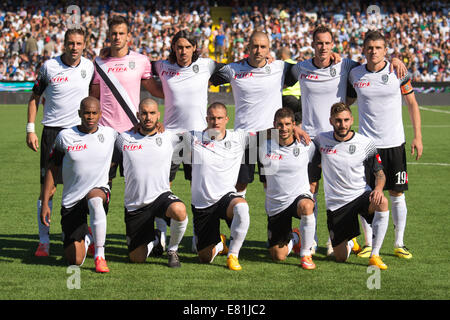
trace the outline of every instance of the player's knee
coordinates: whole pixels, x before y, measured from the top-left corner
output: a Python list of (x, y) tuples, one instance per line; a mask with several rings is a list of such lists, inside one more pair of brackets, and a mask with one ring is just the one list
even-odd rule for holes
[(179, 221), (182, 221), (186, 219), (187, 215), (186, 208), (183, 202), (175, 202), (171, 204), (167, 210), (166, 215), (167, 216), (172, 219)]
[(313, 214), (314, 210), (314, 202), (310, 200), (305, 200), (307, 199), (300, 201), (298, 205), (298, 210), (301, 216), (302, 215), (309, 215)]
[(211, 246), (203, 249), (198, 252), (198, 256), (200, 263), (210, 263), (211, 261), (212, 260), (214, 247)]
[(286, 250), (281, 250), (285, 248), (283, 248), (273, 247), (269, 249), (270, 254), (273, 261), (282, 261), (286, 260), (287, 254)]
[(147, 257), (147, 250), (146, 246), (141, 246), (128, 253), (130, 254), (129, 255), (129, 259), (131, 263), (144, 263)]

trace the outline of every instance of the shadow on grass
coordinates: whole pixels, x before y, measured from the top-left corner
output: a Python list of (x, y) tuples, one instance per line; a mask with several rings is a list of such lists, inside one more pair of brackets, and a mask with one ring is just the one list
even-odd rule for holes
[[(23, 263), (33, 265), (42, 265), (67, 266), (67, 262), (63, 256), (64, 252), (61, 236), (56, 234), (50, 236), (50, 257), (36, 257), (34, 254), (38, 244), (38, 236), (30, 234), (2, 234), (0, 237), (0, 263), (11, 263), (15, 260), (19, 260)], [(239, 256), (241, 261), (282, 264), (298, 267), (301, 260), (289, 258), (294, 256), (292, 254), (284, 261), (276, 262), (271, 260), (265, 241), (246, 240), (240, 252)], [(124, 234), (108, 234), (107, 237), (105, 251), (107, 261), (119, 263), (131, 264), (128, 258), (128, 251), (126, 243), (126, 238)], [(179, 255), (182, 264), (192, 264), (196, 265), (201, 264), (198, 259), (198, 255), (191, 251), (192, 236), (185, 236), (179, 246)], [(145, 263), (156, 265), (167, 266), (167, 255), (156, 257), (151, 254)], [(317, 253), (314, 257), (314, 261), (325, 261), (334, 262), (334, 257), (326, 257), (326, 247), (318, 247)], [(361, 260), (361, 263), (347, 260), (346, 264), (367, 266), (367, 260)], [(224, 266), (213, 263), (209, 266), (223, 268)]]

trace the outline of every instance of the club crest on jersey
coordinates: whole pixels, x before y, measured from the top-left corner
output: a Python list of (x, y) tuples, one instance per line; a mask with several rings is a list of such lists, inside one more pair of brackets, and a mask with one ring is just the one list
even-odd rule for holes
[(156, 143), (159, 147), (160, 146), (162, 145), (162, 141), (161, 137), (157, 137), (156, 139)]
[(86, 78), (87, 73), (85, 69), (83, 69), (82, 68), (81, 73), (82, 78)]
[(231, 142), (229, 141), (225, 141), (224, 145), (226, 149), (230, 149), (231, 147)]
[(297, 147), (293, 149), (293, 155), (296, 157), (298, 157), (300, 153), (300, 148)]
[(337, 76), (336, 75), (336, 69), (332, 67), (331, 69), (330, 67), (330, 75), (333, 77)]
[(134, 61), (130, 61), (129, 64), (130, 69), (132, 69), (132, 71), (135, 67), (135, 62)]
[(97, 135), (97, 137), (101, 144), (102, 143), (104, 142), (104, 138), (103, 133), (102, 135), (101, 133)]
[(349, 145), (349, 153), (351, 154), (355, 153), (356, 149), (356, 146), (354, 144), (350, 144), (352, 145)]
[(265, 72), (268, 74), (272, 73), (271, 72), (271, 70), (270, 66), (266, 66), (265, 68)]
[(194, 73), (198, 73), (199, 71), (199, 66), (196, 64), (194, 64), (192, 68)]
[(387, 83), (389, 79), (389, 75), (387, 74), (383, 74), (382, 77), (382, 81), (384, 84), (388, 84)]

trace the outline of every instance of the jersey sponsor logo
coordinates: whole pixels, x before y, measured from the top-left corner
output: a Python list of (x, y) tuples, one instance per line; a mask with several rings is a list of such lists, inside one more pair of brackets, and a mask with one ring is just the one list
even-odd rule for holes
[(124, 65), (116, 65), (112, 67), (108, 67), (107, 72), (108, 73), (112, 72), (113, 73), (127, 72), (128, 70), (128, 68), (123, 66)]
[(253, 72), (240, 72), (242, 73), (238, 73), (234, 75), (234, 79), (244, 79), (248, 78), (253, 77)]
[(180, 76), (180, 72), (176, 71), (167, 70), (169, 71), (163, 70), (161, 74), (161, 77), (165, 76), (169, 77)]
[(68, 82), (69, 80), (67, 76), (56, 76), (52, 78), (51, 77), (51, 82), (54, 83), (61, 83)]
[(215, 143), (212, 141), (203, 141), (198, 140), (194, 141), (195, 146), (196, 145), (200, 145), (204, 147), (213, 148), (215, 147)]
[(67, 148), (67, 152), (73, 152), (82, 151), (87, 149), (87, 144), (78, 144), (71, 146), (70, 144)]
[(319, 76), (314, 74), (306, 73), (307, 74), (303, 73), (302, 73), (301, 72), (299, 80), (300, 79), (317, 80), (319, 79)]
[(353, 87), (356, 88), (364, 88), (370, 86), (370, 81), (361, 81), (353, 83)]
[(332, 147), (327, 146), (325, 147), (320, 147), (320, 151), (321, 153), (330, 154), (337, 154), (337, 150)]
[(265, 158), (271, 160), (282, 160), (283, 158), (283, 156), (278, 154), (271, 154), (269, 153), (265, 155)]
[(133, 151), (142, 150), (143, 148), (142, 144), (132, 144), (128, 145), (124, 145), (123, 148), (124, 151)]

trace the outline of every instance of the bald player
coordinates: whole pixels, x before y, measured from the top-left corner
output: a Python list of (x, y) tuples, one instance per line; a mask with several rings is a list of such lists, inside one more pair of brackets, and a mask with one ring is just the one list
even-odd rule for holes
[[(98, 125), (101, 115), (100, 101), (93, 97), (87, 97), (81, 101), (79, 113), (81, 124), (61, 131), (57, 136), (50, 157), (50, 164), (45, 175), (41, 221), (45, 225), (49, 226), (51, 213), (49, 202), (54, 184), (54, 176), (57, 171), (58, 167), (62, 167), (62, 173), (64, 184), (61, 203), (61, 222), (63, 234), (64, 251), (67, 262), (71, 265), (83, 265), (89, 244), (94, 240), (95, 246), (95, 263), (96, 271), (102, 273), (109, 272), (104, 253), (104, 247), (106, 236), (106, 218), (110, 196), (110, 190), (108, 184), (108, 176), (117, 132), (111, 128)], [(90, 225), (92, 229), (92, 239), (89, 233), (87, 219), (88, 212), (90, 216)]]
[(171, 158), (175, 148), (180, 140), (178, 135), (169, 131), (159, 133), (157, 127), (160, 116), (157, 103), (152, 99), (145, 99), (140, 102), (137, 117), (139, 121), (137, 132), (131, 130), (120, 134), (116, 143), (116, 148), (123, 157), (123, 163), (125, 182), (125, 217), (127, 241), (130, 261), (140, 263), (144, 262), (153, 250), (163, 251), (165, 238), (161, 236), (160, 230), (155, 230), (154, 225), (155, 217), (165, 219), (170, 225), (170, 240), (167, 248), (168, 266), (173, 268), (181, 266), (178, 255), (178, 247), (184, 235), (188, 222), (185, 204), (170, 190), (169, 176), (171, 165)]

